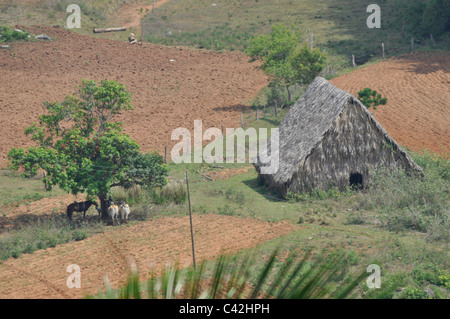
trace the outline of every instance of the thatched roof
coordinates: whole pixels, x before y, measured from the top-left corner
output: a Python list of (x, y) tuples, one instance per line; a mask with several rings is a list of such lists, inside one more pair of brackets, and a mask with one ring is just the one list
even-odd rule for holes
[[(374, 125), (375, 129), (379, 131), (384, 138), (400, 156), (405, 156), (408, 163), (415, 170), (422, 171), (388, 134), (367, 109), (357, 98), (348, 93), (337, 88), (323, 78), (317, 77), (310, 85), (300, 99), (295, 103), (282, 121), (279, 126), (279, 168), (277, 172), (269, 176), (265, 175), (265, 178), (270, 180), (270, 182), (281, 185), (288, 182), (295, 173), (298, 168), (321, 142), (328, 131), (333, 130), (340, 115), (347, 106), (351, 104), (356, 105), (361, 114), (365, 114), (364, 120), (368, 118)], [(255, 166), (258, 172), (263, 164), (258, 160)], [(269, 139), (268, 146), (268, 151), (270, 155), (270, 140)], [(359, 128), (355, 127), (353, 129), (357, 130)], [(336, 143), (341, 142), (337, 139)]]

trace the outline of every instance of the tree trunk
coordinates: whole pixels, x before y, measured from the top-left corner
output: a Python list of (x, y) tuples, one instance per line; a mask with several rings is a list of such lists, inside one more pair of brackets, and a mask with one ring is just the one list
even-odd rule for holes
[(100, 200), (101, 206), (101, 212), (102, 218), (103, 220), (107, 220), (109, 218), (108, 213), (108, 201), (107, 194), (102, 194), (98, 196)]
[(290, 86), (288, 85), (286, 85), (286, 89), (288, 94), (288, 102), (292, 101), (291, 100), (291, 95)]

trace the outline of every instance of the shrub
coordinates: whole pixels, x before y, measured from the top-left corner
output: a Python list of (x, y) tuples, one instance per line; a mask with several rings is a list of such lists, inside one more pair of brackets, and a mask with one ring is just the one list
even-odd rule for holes
[(22, 40), (27, 40), (28, 38), (29, 33), (27, 32), (23, 32), (15, 31), (5, 26), (0, 26), (0, 42), (12, 42)]
[(150, 194), (154, 202), (159, 205), (173, 203), (178, 205), (185, 203), (187, 196), (187, 192), (184, 183), (180, 182), (176, 182), (172, 181), (164, 187), (158, 191), (159, 190), (155, 190)]
[(130, 205), (142, 203), (145, 203), (149, 201), (151, 196), (149, 191), (142, 187), (138, 185), (134, 185), (128, 188), (120, 187), (116, 187), (112, 189), (112, 199), (116, 202), (124, 201)]
[(412, 287), (408, 287), (404, 289), (400, 296), (400, 298), (405, 299), (428, 299), (429, 296), (428, 295), (424, 290), (418, 288)]
[(368, 108), (372, 107), (377, 108), (375, 107), (381, 104), (381, 105), (385, 105), (387, 102), (387, 98), (382, 98), (381, 95), (376, 92), (378, 91), (372, 90), (370, 88), (366, 88), (358, 92), (358, 99)]
[(218, 214), (221, 215), (231, 216), (236, 215), (236, 213), (234, 209), (230, 206), (226, 204), (222, 207), (218, 207)]
[(392, 231), (401, 231), (409, 229), (427, 233), (429, 239), (444, 239), (449, 238), (449, 209), (448, 205), (449, 185), (445, 180), (441, 178), (434, 172), (426, 169), (424, 177), (414, 176), (409, 176), (402, 170), (387, 170), (381, 169), (372, 175), (373, 184), (369, 189), (362, 208), (374, 209), (380, 212), (385, 226)]
[(347, 225), (362, 225), (366, 223), (366, 220), (363, 214), (361, 213), (351, 213), (347, 215), (346, 222)]

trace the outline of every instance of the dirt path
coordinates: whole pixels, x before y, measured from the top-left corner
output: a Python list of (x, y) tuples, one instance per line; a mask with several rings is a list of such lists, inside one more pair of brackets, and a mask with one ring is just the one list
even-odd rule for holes
[(340, 77), (336, 78), (331, 81), (336, 86), (356, 96), (357, 92), (367, 87), (376, 90), (388, 99), (387, 105), (381, 105), (374, 112), (374, 116), (395, 140), (401, 145), (416, 151), (426, 148), (434, 152), (443, 154), (450, 152), (450, 59), (449, 55), (419, 53), (412, 55), (407, 55), (362, 68)]
[[(167, 217), (153, 220), (126, 227), (118, 226), (112, 231), (96, 235), (80, 242), (75, 242), (39, 251), (0, 263), (0, 298), (80, 298), (88, 294), (92, 294), (104, 289), (104, 276), (106, 275), (114, 288), (125, 282), (128, 266), (135, 262), (142, 280), (149, 278), (152, 268), (158, 271), (169, 262), (179, 262), (182, 266), (192, 262), (190, 238), (189, 216), (175, 218)], [(299, 227), (286, 222), (271, 223), (254, 219), (210, 214), (193, 216), (197, 261), (215, 258), (222, 253), (230, 253), (253, 247), (266, 241), (288, 233)], [(68, 276), (67, 267), (72, 264), (79, 265), (81, 272), (81, 289), (68, 289), (66, 283)]]
[[(141, 20), (145, 14), (152, 11), (153, 7), (153, 3), (149, 5), (144, 5), (136, 3), (132, 4), (126, 4), (119, 10), (114, 19), (118, 24), (118, 25), (126, 27), (127, 29), (134, 28), (139, 32), (141, 31)], [(159, 0), (155, 2), (155, 9), (170, 1), (171, 0)]]

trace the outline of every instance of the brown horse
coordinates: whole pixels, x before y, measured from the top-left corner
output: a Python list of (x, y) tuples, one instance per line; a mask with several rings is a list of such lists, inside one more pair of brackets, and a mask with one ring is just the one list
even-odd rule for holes
[(73, 212), (83, 212), (83, 219), (85, 219), (86, 212), (90, 207), (92, 205), (96, 206), (97, 211), (99, 210), (98, 205), (95, 201), (92, 201), (88, 200), (90, 201), (78, 202), (75, 201), (75, 202), (67, 206), (67, 213), (69, 220), (72, 220), (72, 216)]

